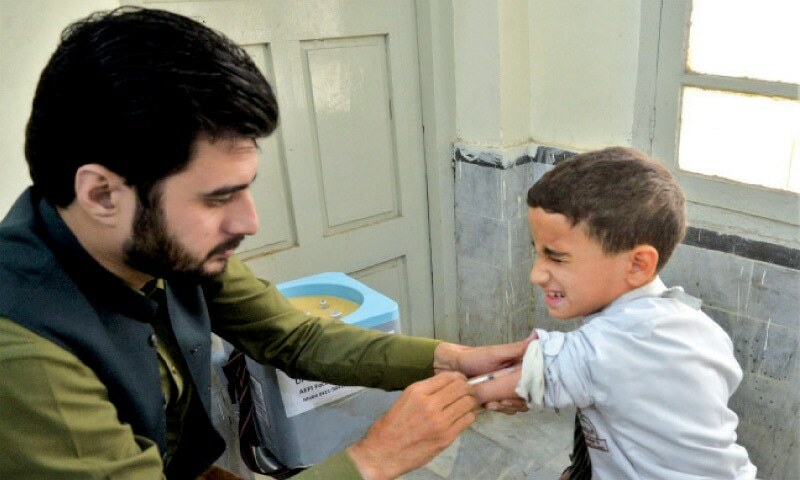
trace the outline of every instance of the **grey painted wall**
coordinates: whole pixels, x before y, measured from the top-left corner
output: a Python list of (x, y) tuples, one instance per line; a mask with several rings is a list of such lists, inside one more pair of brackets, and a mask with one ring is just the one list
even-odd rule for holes
[[(797, 260), (800, 252), (769, 244), (752, 244), (742, 239), (693, 228), (660, 275), (668, 286), (681, 285), (690, 294), (703, 300), (705, 312), (722, 326), (733, 340), (736, 356), (744, 372), (744, 379), (729, 403), (740, 418), (739, 442), (747, 448), (763, 479), (800, 479), (800, 271)], [(528, 280), (532, 257), (525, 196), (530, 185), (555, 163), (570, 154), (557, 149), (538, 147), (534, 154), (512, 159), (499, 158), (497, 153), (463, 155), (457, 146), (455, 150), (456, 234), (457, 243), (459, 324), (461, 343), (477, 345), (505, 342), (525, 338), (533, 327), (566, 331), (577, 328), (579, 321), (559, 321), (549, 317), (537, 289), (532, 288)]]

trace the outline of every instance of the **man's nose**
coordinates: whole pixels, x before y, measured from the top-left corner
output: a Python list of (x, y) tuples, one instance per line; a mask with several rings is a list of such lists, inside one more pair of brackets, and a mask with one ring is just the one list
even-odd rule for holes
[(226, 223), (226, 232), (233, 235), (252, 235), (256, 233), (260, 226), (252, 194), (248, 191), (241, 195), (235, 204)]

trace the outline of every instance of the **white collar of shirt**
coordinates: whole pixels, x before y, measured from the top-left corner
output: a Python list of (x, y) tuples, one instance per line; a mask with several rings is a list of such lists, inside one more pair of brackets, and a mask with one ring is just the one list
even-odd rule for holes
[(589, 315), (584, 318), (584, 324), (593, 318), (619, 306), (639, 298), (646, 297), (658, 297), (668, 290), (666, 286), (662, 281), (658, 275), (652, 281), (642, 286), (628, 292), (620, 296), (608, 305), (598, 312)]

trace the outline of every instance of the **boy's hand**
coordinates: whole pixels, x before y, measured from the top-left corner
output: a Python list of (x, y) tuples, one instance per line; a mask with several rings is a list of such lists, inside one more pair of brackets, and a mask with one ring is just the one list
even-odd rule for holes
[(406, 389), (385, 415), (375, 422), (362, 440), (347, 449), (348, 453), (361, 474), (366, 480), (379, 480), (393, 478), (424, 465), (453, 442), (457, 436), (475, 420), (477, 404), (464, 375), (454, 372), (446, 372), (413, 384)]

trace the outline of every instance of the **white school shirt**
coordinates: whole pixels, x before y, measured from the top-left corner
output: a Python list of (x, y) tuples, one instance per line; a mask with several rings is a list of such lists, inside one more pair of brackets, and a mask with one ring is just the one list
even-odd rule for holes
[(540, 349), (529, 347), (523, 362), (523, 371), (517, 392), (531, 403), (556, 408), (577, 406), (585, 435), (595, 480), (650, 479), (686, 480), (709, 479), (755, 479), (756, 470), (744, 448), (736, 443), (737, 416), (726, 404), (742, 379), (742, 371), (735, 359), (731, 340), (719, 326), (699, 309), (688, 306), (680, 297), (688, 297), (679, 289), (667, 289), (660, 278), (621, 296), (600, 312), (586, 317), (582, 327), (570, 333), (538, 331)]

